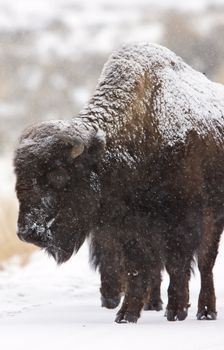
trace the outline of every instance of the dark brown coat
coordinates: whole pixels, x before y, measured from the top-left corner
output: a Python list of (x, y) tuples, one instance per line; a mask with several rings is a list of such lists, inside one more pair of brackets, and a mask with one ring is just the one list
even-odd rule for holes
[(192, 69), (168, 49), (153, 44), (138, 44), (125, 47), (113, 54), (105, 66), (93, 96), (80, 114), (71, 121), (52, 121), (33, 126), (22, 135), (15, 157), (17, 181), (16, 189), (20, 205), (18, 224), (18, 235), (22, 240), (36, 244), (44, 248), (60, 263), (66, 261), (81, 245), (87, 236), (91, 235), (93, 247), (101, 247), (101, 252), (94, 255), (102, 271), (105, 265), (120, 266), (119, 262), (114, 265), (113, 258), (120, 249), (126, 278), (125, 295), (123, 304), (115, 321), (136, 322), (149, 291), (164, 264), (170, 276), (167, 311), (168, 320), (183, 319), (187, 316), (188, 298), (188, 284), (193, 256), (198, 250), (200, 270), (202, 274), (202, 285), (207, 292), (200, 297), (198, 317), (202, 319), (206, 312), (215, 312), (214, 303), (210, 304), (210, 297), (214, 292), (208, 285), (213, 287), (212, 266), (217, 253), (217, 246), (224, 222), (223, 204), (224, 200), (224, 155), (223, 151), (224, 123), (224, 88), (220, 85), (210, 82), (206, 77)]

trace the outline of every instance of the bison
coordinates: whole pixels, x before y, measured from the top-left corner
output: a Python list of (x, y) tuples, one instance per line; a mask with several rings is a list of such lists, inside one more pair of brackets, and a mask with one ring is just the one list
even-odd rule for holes
[(30, 127), (22, 135), (15, 154), (16, 190), (19, 202), (18, 235), (21, 240), (32, 243), (46, 250), (59, 263), (65, 262), (78, 250), (87, 237), (91, 238), (93, 263), (99, 267), (103, 281), (110, 285), (114, 303), (122, 288), (122, 283), (117, 283), (119, 275), (125, 276), (125, 295), (123, 303), (116, 317), (117, 322), (137, 322), (145, 301), (161, 270), (165, 265), (170, 278), (166, 316), (168, 320), (186, 319), (189, 298), (188, 285), (193, 257), (197, 253), (201, 275), (202, 289), (199, 300), (198, 318), (215, 318), (216, 314), (212, 270), (217, 253), (219, 240), (224, 224), (224, 150), (224, 87), (212, 82), (202, 74), (192, 69), (171, 51), (161, 46), (147, 43), (140, 43), (125, 46), (113, 53), (105, 65), (94, 94), (78, 116), (68, 121), (46, 121)]

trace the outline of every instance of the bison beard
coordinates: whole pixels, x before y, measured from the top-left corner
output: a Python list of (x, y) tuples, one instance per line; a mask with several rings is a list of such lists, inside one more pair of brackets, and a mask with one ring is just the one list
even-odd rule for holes
[(20, 204), (18, 223), (18, 234), (21, 239), (46, 249), (60, 263), (66, 261), (82, 244), (87, 236), (91, 236), (92, 258), (93, 264), (101, 270), (101, 291), (104, 305), (108, 307), (115, 307), (119, 301), (121, 291), (125, 292), (123, 304), (116, 318), (117, 322), (136, 322), (140, 315), (143, 305), (156, 290), (158, 295), (161, 269), (165, 266), (170, 276), (166, 316), (168, 320), (186, 319), (189, 300), (188, 284), (193, 257), (197, 252), (202, 283), (197, 318), (216, 318), (216, 310), (212, 271), (217, 253), (219, 240), (224, 224), (223, 204), (224, 200), (224, 154), (223, 150), (224, 122), (224, 88), (220, 85), (210, 82), (206, 77), (192, 69), (168, 49), (153, 44), (138, 44), (124, 47), (112, 55), (105, 66), (93, 97), (77, 117), (69, 121), (51, 121), (32, 126), (23, 133), (15, 155), (15, 169), (17, 177), (16, 191)]

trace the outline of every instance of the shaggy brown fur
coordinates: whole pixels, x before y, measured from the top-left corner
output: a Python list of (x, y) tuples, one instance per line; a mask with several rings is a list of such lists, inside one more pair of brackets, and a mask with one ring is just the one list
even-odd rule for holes
[[(112, 271), (123, 269), (125, 276), (125, 298), (116, 318), (117, 322), (136, 322), (153, 284), (165, 264), (171, 280), (168, 291), (167, 320), (186, 319), (189, 298), (188, 284), (193, 256), (198, 251), (200, 269), (202, 276), (202, 290), (199, 302), (198, 319), (216, 313), (212, 275), (212, 268), (216, 257), (219, 238), (224, 224), (223, 204), (224, 200), (224, 155), (223, 148), (224, 126), (224, 88), (208, 80), (201, 74), (193, 70), (174, 54), (163, 47), (147, 44), (140, 44), (125, 47), (113, 54), (105, 66), (94, 95), (79, 116), (70, 121), (52, 121), (33, 126), (22, 135), (15, 157), (15, 167), (17, 178), (16, 190), (20, 204), (18, 224), (18, 234), (21, 239), (44, 248), (60, 263), (69, 259), (74, 251), (78, 250), (87, 236), (91, 235), (95, 266), (99, 265), (102, 274), (106, 267), (115, 299), (122, 286), (116, 289)], [(116, 260), (121, 251), (121, 259)]]

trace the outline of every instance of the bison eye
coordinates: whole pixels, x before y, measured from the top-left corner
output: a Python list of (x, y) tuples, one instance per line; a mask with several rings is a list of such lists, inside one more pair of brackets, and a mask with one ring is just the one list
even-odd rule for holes
[(65, 169), (61, 168), (62, 169), (57, 169), (53, 170), (47, 174), (47, 178), (50, 185), (57, 189), (61, 189), (65, 188), (68, 184), (70, 180), (70, 176), (69, 175)]

